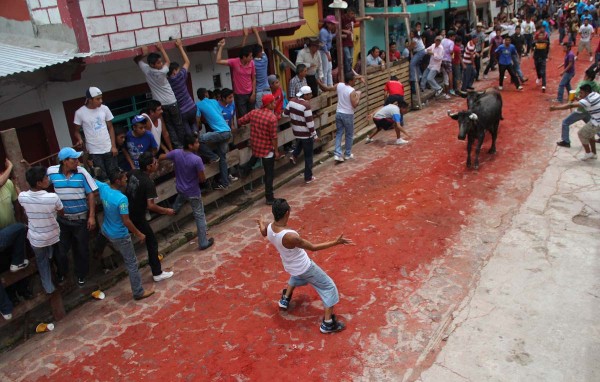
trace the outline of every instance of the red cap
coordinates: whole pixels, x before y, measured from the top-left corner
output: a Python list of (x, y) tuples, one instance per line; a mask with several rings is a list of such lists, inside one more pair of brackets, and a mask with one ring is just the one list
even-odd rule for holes
[(273, 95), (271, 94), (266, 94), (262, 96), (262, 106), (263, 108), (274, 102), (275, 99)]

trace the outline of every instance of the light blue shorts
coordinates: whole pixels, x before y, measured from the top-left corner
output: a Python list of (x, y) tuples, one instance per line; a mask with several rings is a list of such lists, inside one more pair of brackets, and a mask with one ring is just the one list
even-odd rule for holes
[(295, 287), (302, 286), (309, 284), (313, 286), (321, 298), (326, 308), (327, 307), (331, 307), (339, 302), (339, 296), (337, 288), (333, 281), (315, 262), (311, 260), (311, 265), (307, 271), (299, 276), (292, 276), (289, 280), (288, 284)]

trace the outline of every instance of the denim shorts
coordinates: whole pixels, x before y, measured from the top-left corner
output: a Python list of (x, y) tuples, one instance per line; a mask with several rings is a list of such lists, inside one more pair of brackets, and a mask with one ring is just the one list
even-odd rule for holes
[(309, 284), (313, 286), (327, 308), (333, 306), (339, 302), (339, 296), (337, 288), (332, 279), (312, 260), (308, 270), (299, 276), (292, 276), (289, 281), (288, 284), (295, 287), (302, 286)]

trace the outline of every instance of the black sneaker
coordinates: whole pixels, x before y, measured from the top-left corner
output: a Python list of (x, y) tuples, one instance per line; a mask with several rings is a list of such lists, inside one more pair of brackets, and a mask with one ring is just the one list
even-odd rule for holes
[(343, 322), (337, 321), (335, 315), (332, 315), (332, 321), (329, 323), (327, 323), (323, 320), (320, 326), (320, 331), (325, 334), (338, 332), (343, 330), (345, 329), (345, 325)]
[(83, 287), (85, 284), (85, 279), (82, 277), (78, 277), (77, 280), (77, 284), (79, 287)]
[(569, 142), (561, 141), (560, 141), (556, 143), (557, 145), (557, 146), (570, 148), (571, 146)]
[(287, 289), (283, 289), (281, 298), (278, 303), (279, 307), (285, 310), (287, 310), (288, 309), (291, 298), (291, 294), (289, 298), (284, 297), (286, 296)]
[(209, 238), (206, 246), (201, 246), (200, 245), (199, 250), (205, 250), (211, 247), (214, 243), (214, 238)]
[(227, 190), (228, 186), (226, 186), (222, 184), (219, 184), (214, 187), (214, 190)]
[(272, 200), (267, 199), (265, 203), (267, 205), (273, 205), (274, 201), (275, 200), (270, 199)]

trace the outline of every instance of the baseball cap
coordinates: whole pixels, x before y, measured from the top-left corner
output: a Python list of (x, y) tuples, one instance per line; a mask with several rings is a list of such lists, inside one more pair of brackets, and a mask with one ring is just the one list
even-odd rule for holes
[(476, 25), (476, 27), (483, 27), (483, 23), (482, 22), (478, 22)]
[(65, 147), (60, 150), (58, 154), (58, 160), (60, 161), (64, 161), (65, 159), (74, 158), (78, 158), (84, 153), (82, 152), (78, 152), (72, 148), (70, 147)]
[(145, 123), (147, 118), (141, 115), (138, 115), (134, 117), (133, 118), (131, 122), (133, 125), (139, 123)]
[(312, 89), (308, 86), (302, 86), (299, 91), (300, 92), (296, 93), (296, 97), (300, 97), (307, 94), (312, 94)]
[(99, 88), (95, 87), (89, 87), (86, 91), (86, 98), (90, 99), (102, 95), (102, 91)]
[(335, 17), (334, 15), (328, 15), (324, 20), (324, 22), (328, 22), (334, 24), (338, 24), (338, 22)]
[(442, 41), (442, 39), (443, 39), (441, 35), (439, 35), (435, 37), (435, 41)]
[(271, 85), (278, 80), (276, 75), (272, 74), (271, 76), (270, 74), (267, 78), (269, 85)]
[(271, 94), (266, 94), (262, 96), (262, 107), (264, 108), (270, 104), (275, 100), (274, 96)]

